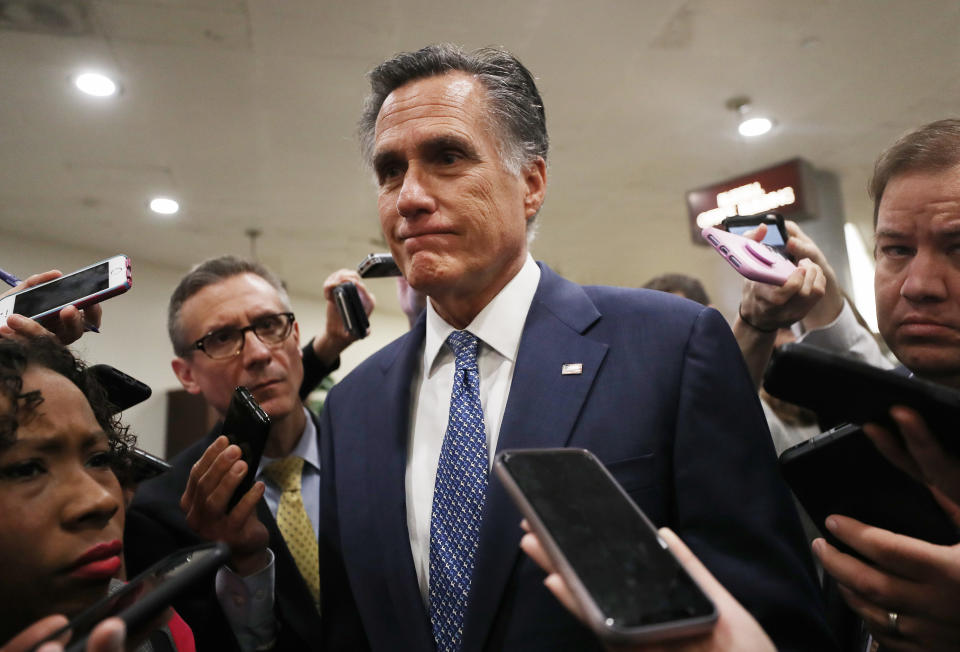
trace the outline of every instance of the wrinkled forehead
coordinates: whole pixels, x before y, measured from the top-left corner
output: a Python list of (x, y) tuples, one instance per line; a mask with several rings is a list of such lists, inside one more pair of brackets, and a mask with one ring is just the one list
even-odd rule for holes
[(205, 286), (185, 301), (180, 313), (181, 325), (187, 333), (201, 335), (225, 326), (243, 326), (259, 316), (289, 311), (289, 307), (284, 301), (279, 291), (265, 279), (253, 273), (244, 273)]
[(479, 124), (483, 119), (487, 105), (486, 91), (476, 78), (465, 73), (454, 72), (415, 80), (397, 88), (389, 94), (380, 108), (375, 127), (375, 139), (378, 143), (387, 138), (400, 126), (414, 126), (420, 129), (436, 126), (455, 126), (459, 124), (470, 127)]

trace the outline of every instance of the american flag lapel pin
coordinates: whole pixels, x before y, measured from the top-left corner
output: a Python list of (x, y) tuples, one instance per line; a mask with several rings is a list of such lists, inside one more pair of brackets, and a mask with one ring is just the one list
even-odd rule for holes
[(561, 375), (581, 375), (583, 372), (583, 363), (566, 363), (562, 365), (561, 371)]

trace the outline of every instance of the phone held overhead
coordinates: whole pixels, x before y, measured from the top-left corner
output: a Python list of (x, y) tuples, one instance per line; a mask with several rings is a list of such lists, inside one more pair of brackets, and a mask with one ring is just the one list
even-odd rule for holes
[(583, 607), (588, 623), (600, 638), (610, 644), (642, 643), (697, 634), (711, 630), (718, 616), (715, 605), (672, 554), (652, 524), (599, 460), (588, 451), (580, 449), (504, 450), (496, 456), (494, 470)]
[(782, 286), (797, 267), (771, 247), (748, 238), (712, 227), (706, 227), (701, 232), (702, 237), (737, 271), (745, 278), (767, 284)]
[(777, 251), (791, 262), (795, 262), (786, 249), (786, 244), (789, 239), (783, 216), (773, 212), (747, 216), (732, 216), (724, 219), (720, 226), (723, 230), (738, 235), (743, 235), (763, 224), (767, 225), (766, 234), (761, 242)]
[(79, 309), (98, 303), (129, 290), (132, 284), (132, 272), (129, 258), (124, 255), (118, 255), (39, 285), (25, 289), (0, 299), (0, 325), (4, 325), (10, 314), (19, 314), (42, 322), (46, 318), (56, 315), (63, 308), (72, 305)]
[(347, 281), (333, 288), (333, 298), (345, 328), (354, 338), (361, 339), (368, 335), (369, 323), (358, 289), (354, 283)]

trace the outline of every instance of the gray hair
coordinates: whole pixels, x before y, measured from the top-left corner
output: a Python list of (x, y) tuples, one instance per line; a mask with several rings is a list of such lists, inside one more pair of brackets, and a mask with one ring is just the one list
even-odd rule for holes
[(376, 118), (387, 96), (396, 89), (413, 81), (459, 71), (474, 77), (485, 87), (489, 99), (488, 110), (485, 114), (495, 134), (499, 137), (501, 161), (507, 170), (517, 175), (528, 164), (538, 157), (546, 160), (549, 146), (543, 102), (531, 73), (514, 55), (502, 48), (488, 47), (468, 53), (458, 46), (450, 44), (438, 44), (425, 47), (415, 52), (400, 53), (378, 65), (369, 74), (371, 90), (365, 101), (358, 131), (362, 154), (365, 162), (372, 167)]
[(194, 266), (181, 280), (171, 296), (168, 308), (168, 319), (167, 324), (168, 332), (175, 354), (182, 357), (191, 353), (190, 343), (186, 342), (180, 319), (183, 304), (191, 297), (204, 288), (242, 274), (250, 273), (262, 278), (275, 289), (285, 310), (292, 311), (289, 297), (284, 284), (280, 278), (260, 263), (230, 255), (208, 259)]
[(868, 191), (874, 202), (874, 227), (877, 223), (879, 206), (886, 186), (893, 177), (910, 172), (941, 172), (960, 165), (960, 119), (945, 119), (924, 125), (902, 136), (879, 156), (876, 162), (873, 175), (868, 185)]

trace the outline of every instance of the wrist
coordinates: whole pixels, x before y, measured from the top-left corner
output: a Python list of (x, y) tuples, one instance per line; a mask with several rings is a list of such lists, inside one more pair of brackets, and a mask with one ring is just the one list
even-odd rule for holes
[(328, 332), (318, 337), (315, 337), (312, 342), (312, 348), (317, 358), (324, 364), (329, 366), (336, 362), (341, 352), (348, 346), (348, 342), (341, 342), (336, 338), (332, 337)]
[(738, 314), (740, 321), (754, 331), (764, 334), (774, 334), (780, 327), (776, 325), (768, 328), (768, 325), (759, 323), (755, 320), (748, 319), (744, 314), (742, 303), (738, 308)]

